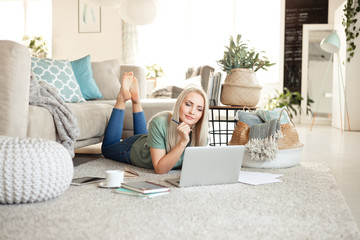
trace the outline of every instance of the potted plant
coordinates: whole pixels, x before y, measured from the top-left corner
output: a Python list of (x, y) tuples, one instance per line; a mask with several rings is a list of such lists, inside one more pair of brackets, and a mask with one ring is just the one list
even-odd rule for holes
[(163, 70), (161, 66), (157, 64), (151, 64), (146, 66), (147, 70), (147, 74), (146, 75), (147, 79), (155, 79), (156, 81), (156, 78), (161, 77), (165, 75)]
[(25, 46), (26, 46), (30, 49), (32, 57), (42, 58), (46, 58), (47, 56), (48, 50), (47, 45), (45, 41), (42, 36), (35, 36), (31, 38), (27, 35), (25, 35), (22, 40), (25, 42)]
[[(284, 92), (280, 92), (276, 89), (276, 95), (268, 98), (268, 101), (263, 109), (272, 110), (276, 108), (281, 108), (285, 106), (287, 107), (290, 113), (290, 117), (293, 118), (297, 116), (298, 110), (301, 115), (301, 102), (303, 99), (302, 95), (298, 92), (297, 91), (293, 92), (291, 92), (288, 88), (284, 88)], [(311, 105), (314, 101), (308, 97), (307, 100), (306, 115), (311, 114), (312, 114)]]
[(162, 77), (165, 75), (163, 70), (161, 66), (157, 64), (152, 63), (152, 64), (146, 66), (147, 71), (146, 75), (146, 79), (149, 80), (146, 84), (147, 94), (148, 95), (150, 96), (152, 94), (152, 90), (156, 88), (157, 84), (157, 78)]
[(256, 53), (254, 49), (249, 49), (248, 45), (241, 40), (241, 35), (238, 34), (235, 42), (232, 36), (230, 36), (230, 42), (229, 46), (226, 46), (226, 50), (222, 59), (217, 62), (223, 71), (227, 72), (227, 76), (222, 87), (220, 99), (223, 104), (228, 105), (255, 106), (259, 100), (262, 87), (258, 82), (256, 76), (256, 72), (260, 69), (267, 70), (267, 68), (275, 64), (270, 62), (266, 57), (261, 55), (264, 52)]

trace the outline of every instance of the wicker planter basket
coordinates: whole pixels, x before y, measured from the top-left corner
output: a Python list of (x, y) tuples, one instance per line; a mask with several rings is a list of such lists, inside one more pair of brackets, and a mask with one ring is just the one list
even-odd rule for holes
[(228, 74), (222, 86), (220, 99), (221, 103), (225, 105), (244, 106), (250, 106), (248, 107), (256, 106), (259, 101), (262, 88), (260, 84), (258, 83), (255, 72), (249, 69), (232, 69), (230, 74)]
[(261, 87), (248, 87), (232, 85), (224, 84), (222, 85), (221, 98), (221, 102), (226, 105), (239, 106), (247, 106), (249, 107), (256, 106), (260, 99)]

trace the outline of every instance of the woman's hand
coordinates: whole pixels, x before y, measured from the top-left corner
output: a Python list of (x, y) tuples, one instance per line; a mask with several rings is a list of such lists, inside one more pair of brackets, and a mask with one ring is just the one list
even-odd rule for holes
[(150, 146), (150, 152), (154, 168), (156, 173), (159, 174), (163, 174), (169, 172), (174, 166), (178, 160), (180, 158), (186, 147), (186, 146), (190, 140), (189, 133), (192, 131), (189, 125), (183, 122), (178, 125), (177, 129), (180, 139), (180, 140), (176, 145), (170, 152), (166, 153), (166, 149), (161, 149), (151, 148)]
[(179, 124), (177, 128), (178, 133), (180, 137), (180, 141), (187, 144), (190, 140), (190, 139), (189, 135), (192, 130), (189, 125), (183, 122)]

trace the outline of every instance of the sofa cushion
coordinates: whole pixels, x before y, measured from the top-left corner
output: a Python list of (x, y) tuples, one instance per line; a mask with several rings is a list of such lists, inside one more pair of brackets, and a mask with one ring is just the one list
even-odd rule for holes
[[(80, 134), (74, 147), (81, 147), (88, 144), (78, 144), (76, 143), (91, 139), (96, 139), (93, 141), (90, 140), (89, 144), (98, 143), (104, 134), (112, 109), (113, 108), (111, 104), (98, 103), (97, 101), (89, 101), (82, 103), (66, 103), (72, 110), (77, 119), (80, 132)], [(56, 129), (53, 118), (49, 111), (42, 107), (29, 105), (29, 117), (27, 135), (28, 137), (37, 138), (43, 138), (49, 140), (56, 141)]]
[[(97, 101), (88, 101), (81, 103), (67, 103), (73, 112), (77, 120), (80, 132), (80, 134), (77, 141), (99, 137), (103, 136), (113, 107), (109, 104), (98, 103)], [(27, 133), (28, 137), (39, 138), (56, 141), (56, 130), (53, 118), (49, 111), (42, 107), (34, 106), (29, 105), (29, 120), (28, 129)]]
[(76, 80), (74, 73), (69, 60), (64, 60), (42, 59), (31, 57), (31, 68), (33, 73), (38, 80), (42, 80), (47, 82), (56, 88), (60, 97), (66, 102), (86, 102), (82, 95), (79, 84)]
[(42, 107), (30, 105), (28, 105), (29, 111), (28, 126), (27, 133), (27, 137), (36, 138), (41, 138), (49, 140), (56, 141), (56, 128), (54, 122), (53, 117), (50, 112), (46, 109)]
[[(151, 117), (158, 113), (162, 111), (172, 111), (177, 99), (154, 99), (148, 98), (150, 99), (141, 99), (141, 104), (145, 114), (145, 118), (147, 122), (149, 121)], [(123, 127), (123, 134), (122, 138), (126, 138), (133, 135), (133, 127), (132, 106), (131, 101), (127, 101), (125, 107), (125, 114), (124, 119), (125, 119)], [(93, 102), (95, 102), (108, 105), (111, 107), (111, 112), (116, 101), (114, 100), (97, 100)]]
[(83, 96), (86, 100), (94, 99), (98, 99), (102, 98), (102, 95), (93, 77), (92, 67), (91, 66), (90, 55), (88, 55), (84, 57), (70, 62), (74, 72), (76, 79), (79, 84), (81, 92)]
[(116, 99), (118, 94), (120, 90), (120, 64), (119, 60), (113, 59), (115, 60), (111, 60), (100, 62), (93, 62), (91, 63), (92, 67), (93, 75), (97, 85), (102, 95), (104, 100), (111, 100)]
[(67, 104), (72, 110), (74, 114), (77, 119), (80, 132), (80, 135), (77, 140), (91, 139), (90, 138), (103, 136), (113, 107), (109, 104), (105, 104), (97, 103), (97, 101), (88, 101), (83, 103), (69, 103)]

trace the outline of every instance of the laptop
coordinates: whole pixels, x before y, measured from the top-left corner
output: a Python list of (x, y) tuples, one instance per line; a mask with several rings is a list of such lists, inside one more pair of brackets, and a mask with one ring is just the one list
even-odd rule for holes
[(238, 179), (241, 167), (245, 149), (245, 146), (236, 145), (238, 146), (213, 146), (187, 147), (185, 150), (183, 163), (180, 178), (168, 179), (166, 181), (178, 187), (202, 186), (207, 185), (223, 184), (238, 183)]

